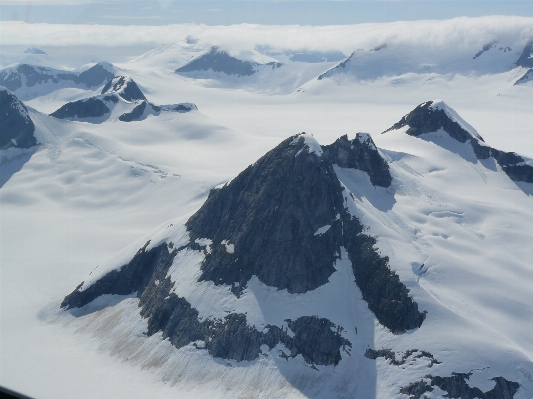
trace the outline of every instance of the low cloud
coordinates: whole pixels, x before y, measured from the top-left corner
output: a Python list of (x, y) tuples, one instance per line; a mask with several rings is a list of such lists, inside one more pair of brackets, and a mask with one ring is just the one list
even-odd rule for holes
[[(440, 21), (416, 21), (385, 23), (369, 23), (353, 25), (315, 26), (283, 25), (284, 26), (243, 24), (226, 26), (209, 26), (201, 24), (183, 24), (156, 26), (83, 25), (35, 24), (3, 21), (0, 27), (0, 34), (3, 45), (67, 46), (86, 45), (106, 47), (123, 46), (158, 46), (163, 39), (166, 43), (178, 42), (190, 35), (196, 38), (199, 44), (207, 46), (218, 45), (231, 50), (245, 50), (260, 46), (274, 50), (341, 51), (347, 55), (358, 49), (369, 50), (386, 43), (389, 49), (399, 45), (415, 49), (420, 46), (437, 50), (448, 48), (469, 51), (481, 49), (483, 45), (495, 40), (507, 46), (523, 46), (533, 35), (533, 18), (505, 16), (485, 17), (471, 18), (463, 17)], [(111, 16), (107, 19), (137, 19), (135, 16)]]

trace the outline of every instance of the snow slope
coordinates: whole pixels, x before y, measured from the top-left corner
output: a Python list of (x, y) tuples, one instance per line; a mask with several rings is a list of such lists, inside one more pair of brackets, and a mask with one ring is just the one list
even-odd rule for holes
[[(241, 301), (208, 284), (180, 287), (202, 314), (240, 305), (258, 325), (266, 320), (281, 323), (276, 307), (289, 300), (296, 304), (293, 317), (310, 302), (320, 303), (317, 312), (330, 313), (336, 324), (346, 316), (359, 328), (350, 332), (352, 357), (342, 357), (358, 367), (367, 366), (360, 397), (394, 397), (400, 388), (426, 374), (443, 375), (474, 370), (469, 383), (485, 392), (492, 388), (494, 375), (523, 384), (515, 398), (531, 397), (530, 293), (531, 183), (514, 183), (492, 159), (480, 160), (473, 156), (471, 147), (449, 139), (444, 132), (434, 132), (421, 139), (396, 131), (380, 134), (424, 100), (442, 98), (479, 132), (491, 147), (532, 157), (530, 84), (512, 86), (526, 71), (480, 74), (409, 73), (370, 79), (315, 79), (335, 64), (292, 62), (273, 55), (293, 71), (289, 75), (271, 75), (255, 85), (196, 80), (168, 74), (211, 45), (237, 43), (240, 49), (252, 49), (266, 41), (290, 54), (298, 52), (370, 50), (387, 41), (390, 50), (408, 42), (441, 44), (442, 59), (458, 52), (472, 65), (490, 54), (511, 58), (509, 53), (494, 47), (472, 58), (496, 37), (517, 44), (512, 50), (517, 59), (531, 34), (530, 23), (522, 19), (488, 18), (344, 27), (179, 27), (146, 29), (169, 42), (191, 35), (190, 52), (170, 43), (132, 62), (119, 64), (157, 105), (191, 100), (200, 110), (186, 114), (168, 113), (134, 123), (91, 124), (54, 119), (38, 112), (50, 113), (68, 102), (95, 95), (94, 91), (65, 88), (28, 101), (29, 114), (47, 143), (18, 165), (0, 190), (1, 331), (0, 384), (36, 397), (101, 397), (111, 394), (116, 397), (221, 397), (225, 389), (243, 381), (265, 392), (277, 385), (280, 397), (322, 396), (305, 382), (305, 376), (317, 379), (317, 372), (302, 361), (275, 358), (276, 350), (253, 364), (231, 361), (232, 367), (191, 347), (179, 350), (156, 334), (148, 339), (141, 334), (147, 326), (138, 316), (137, 298), (120, 298), (96, 312), (50, 323), (51, 312), (96, 266), (115, 265), (118, 253), (126, 259), (170, 224), (181, 224), (203, 204), (211, 188), (226, 183), (282, 140), (304, 130), (325, 145), (344, 135), (367, 130), (390, 165), (394, 185), (386, 189), (373, 187), (364, 171), (337, 168), (337, 175), (353, 195), (353, 209), (376, 238), (379, 247), (428, 316), (419, 330), (396, 337), (378, 324), (364, 301), (354, 293), (348, 262), (339, 260), (332, 284), (303, 295), (277, 291), (253, 279), (250, 284), (260, 301), (272, 300), (263, 315), (250, 294)], [(430, 352), (439, 363), (428, 369), (431, 359), (412, 352), (401, 365), (401, 357), (414, 348)], [(390, 362), (383, 352), (365, 357), (366, 348), (394, 350), (399, 361)], [(215, 310), (201, 297), (204, 292), (226, 301)], [(317, 366), (331, 388), (337, 375), (326, 366)], [(334, 295), (339, 288), (352, 294), (353, 309)], [(69, 27), (38, 27), (44, 39)], [(198, 268), (191, 262), (180, 276), (191, 280)], [(2, 25), (5, 40), (9, 39), (8, 24)], [(247, 391), (232, 391), (246, 398)], [(134, 36), (122, 33), (121, 41)], [(178, 367), (188, 360), (190, 368)], [(435, 388), (432, 397), (442, 397)]]
[[(392, 332), (370, 312), (351, 271), (351, 262), (342, 248), (328, 283), (304, 293), (292, 293), (269, 286), (252, 276), (241, 296), (235, 296), (231, 287), (201, 280), (201, 265), (215, 243), (208, 239), (196, 240), (206, 251), (179, 249), (167, 274), (173, 284), (172, 293), (185, 300), (198, 311), (200, 320), (221, 320), (229, 314), (244, 314), (249, 327), (267, 331), (276, 326), (290, 330), (286, 323), (302, 315), (326, 318), (342, 328), (342, 336), (350, 342), (350, 348), (341, 352), (342, 361), (334, 366), (316, 364), (298, 356), (285, 360), (287, 348), (265, 346), (259, 359), (237, 361), (207, 354), (203, 340), (173, 349), (159, 333), (144, 337), (151, 327), (146, 318), (139, 317), (138, 299), (131, 295), (119, 296), (105, 295), (78, 309), (72, 307), (66, 315), (49, 307), (46, 318), (73, 325), (99, 339), (105, 348), (125, 360), (132, 358), (134, 364), (143, 364), (189, 393), (209, 380), (208, 388), (218, 389), (220, 397), (249, 394), (267, 397), (406, 397), (411, 388), (429, 376), (453, 379), (454, 373), (462, 373), (461, 381), (472, 389), (488, 392), (494, 388), (494, 379), (510, 384), (513, 398), (527, 398), (533, 383), (528, 377), (533, 373), (532, 350), (529, 334), (533, 312), (529, 287), (533, 274), (529, 264), (532, 234), (528, 227), (533, 221), (530, 211), (533, 183), (513, 182), (492, 159), (478, 160), (469, 142), (462, 143), (442, 129), (412, 137), (402, 128), (385, 133), (380, 141), (388, 146), (380, 150), (391, 167), (392, 183), (389, 188), (373, 186), (366, 173), (358, 169), (335, 167), (335, 173), (343, 188), (346, 210), (366, 226), (365, 232), (376, 239), (375, 248), (390, 260), (390, 266), (426, 315), (420, 328), (401, 334)], [(184, 248), (191, 239), (182, 219), (169, 220), (159, 233), (150, 233), (91, 274), (77, 290), (85, 292), (116, 268), (125, 264), (147, 240), (143, 250), (150, 251), (165, 243), (170, 248)], [(469, 129), (473, 139), (475, 131), (451, 108), (442, 102), (434, 102), (432, 106)], [(323, 154), (317, 142), (304, 134), (302, 142), (309, 156), (321, 158)], [(435, 394), (450, 389), (451, 379), (439, 385), (443, 390), (427, 388)], [(380, 351), (392, 352), (392, 358), (384, 358)], [(235, 378), (240, 378), (240, 385), (234, 386)], [(181, 367), (187, 361), (187, 372)]]

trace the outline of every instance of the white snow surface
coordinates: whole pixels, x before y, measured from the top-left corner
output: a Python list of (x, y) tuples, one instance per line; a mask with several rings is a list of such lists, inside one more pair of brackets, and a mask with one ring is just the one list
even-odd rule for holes
[(330, 229), (331, 225), (326, 225), (321, 227), (314, 233), (315, 237), (317, 235), (321, 235), (328, 231)]
[[(40, 146), (27, 152), (2, 151), (1, 175), (10, 174), (0, 190), (1, 330), (1, 385), (37, 398), (105, 397), (214, 398), (240, 397), (291, 398), (400, 398), (398, 388), (428, 374), (448, 376), (453, 372), (474, 372), (469, 383), (487, 391), (497, 375), (522, 384), (514, 399), (530, 399), (533, 391), (533, 293), (533, 247), (533, 183), (513, 183), (492, 159), (477, 161), (470, 146), (455, 141), (441, 130), (416, 139), (399, 131), (380, 134), (423, 101), (441, 97), (465, 118), (448, 113), (475, 137), (478, 130), (489, 146), (533, 158), (531, 84), (512, 86), (525, 72), (507, 69), (533, 33), (531, 19), (493, 17), (345, 27), (172, 27), (162, 37), (162, 27), (78, 27), (24, 24), (28, 35), (20, 35), (11, 22), (1, 23), (2, 41), (17, 42), (38, 32), (37, 47), (47, 40), (73, 40), (75, 31), (88, 40), (141, 40), (150, 37), (180, 40), (190, 34), (196, 39), (165, 45), (119, 66), (129, 74), (155, 104), (196, 103), (200, 111), (181, 114), (168, 112), (133, 123), (121, 123), (112, 118), (101, 124), (59, 120), (45, 115), (69, 101), (97, 94), (71, 88), (43, 92), (28, 103)], [(305, 130), (306, 149), (320, 155), (320, 143), (327, 144), (355, 129), (368, 132), (392, 169), (393, 183), (388, 189), (372, 186), (366, 173), (349, 169), (334, 169), (345, 190), (346, 204), (377, 240), (377, 246), (428, 317), (420, 329), (394, 336), (376, 322), (356, 287), (347, 254), (343, 250), (328, 283), (303, 295), (270, 288), (253, 276), (239, 299), (227, 287), (197, 281), (202, 253), (184, 250), (169, 272), (178, 295), (186, 298), (204, 317), (224, 318), (228, 311), (246, 312), (248, 323), (259, 328), (268, 323), (285, 326), (285, 319), (309, 315), (325, 317), (345, 328), (343, 336), (352, 342), (351, 355), (343, 351), (339, 366), (310, 368), (300, 357), (287, 361), (278, 355), (287, 349), (279, 345), (252, 363), (219, 360), (189, 345), (178, 350), (158, 334), (146, 338), (146, 320), (141, 318), (136, 297), (107, 296), (71, 314), (59, 311), (60, 300), (84, 280), (84, 289), (101, 275), (126, 263), (149, 239), (151, 247), (163, 242), (184, 243), (189, 239), (183, 223), (201, 206), (211, 188), (225, 183), (285, 138)], [(364, 48), (371, 72), (373, 63), (402, 53), (410, 66), (438, 54), (439, 68), (397, 69), (372, 79), (353, 79), (347, 75), (317, 81), (316, 77), (337, 63), (293, 63), (241, 82), (201, 81), (169, 73), (210, 45), (234, 43), (244, 52), (263, 42), (272, 37), (278, 47), (351, 51)], [(401, 354), (410, 349), (428, 350), (442, 364), (427, 368), (427, 359), (414, 360), (398, 368), (379, 357), (375, 362), (362, 356), (367, 348), (389, 348)], [(473, 55), (496, 37), (513, 52), (493, 48), (473, 61)], [(454, 73), (468, 56), (464, 71), (482, 61), (481, 73)], [(435, 390), (432, 396), (440, 399), (445, 393)], [(229, 247), (229, 242), (204, 243)], [(378, 51), (369, 51), (384, 43), (388, 46)]]

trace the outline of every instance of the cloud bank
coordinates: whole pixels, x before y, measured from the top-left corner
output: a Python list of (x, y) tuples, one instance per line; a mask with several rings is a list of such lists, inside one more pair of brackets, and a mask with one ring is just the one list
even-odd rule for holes
[(219, 45), (228, 49), (239, 50), (263, 46), (274, 50), (341, 51), (348, 54), (358, 49), (373, 49), (385, 43), (389, 46), (401, 45), (415, 48), (419, 46), (441, 48), (452, 46), (460, 50), (476, 49), (492, 41), (521, 46), (533, 37), (533, 18), (513, 16), (487, 16), (489, 17), (469, 18), (465, 17), (436, 21), (432, 20), (386, 23), (369, 23), (353, 25), (315, 26), (283, 25), (284, 26), (243, 24), (226, 26), (210, 26), (198, 24), (185, 24), (158, 26), (79, 25), (35, 24), (3, 21), (0, 27), (1, 45), (14, 46), (94, 46), (105, 48), (124, 46), (155, 46), (177, 42), (189, 36), (194, 37), (201, 45)]

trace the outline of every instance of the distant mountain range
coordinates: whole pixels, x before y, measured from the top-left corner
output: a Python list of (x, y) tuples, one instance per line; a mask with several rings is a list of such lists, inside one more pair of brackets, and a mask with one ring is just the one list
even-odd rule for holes
[(23, 100), (27, 100), (44, 95), (61, 88), (70, 87), (78, 87), (89, 89), (97, 87), (113, 79), (119, 70), (111, 64), (106, 62), (100, 62), (81, 72), (74, 72), (27, 64), (20, 64), (8, 67), (0, 70), (0, 85), (5, 86)]

